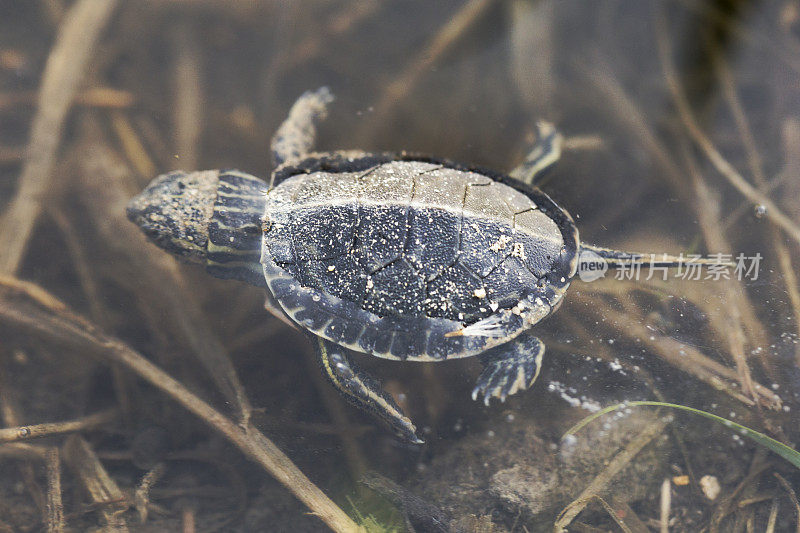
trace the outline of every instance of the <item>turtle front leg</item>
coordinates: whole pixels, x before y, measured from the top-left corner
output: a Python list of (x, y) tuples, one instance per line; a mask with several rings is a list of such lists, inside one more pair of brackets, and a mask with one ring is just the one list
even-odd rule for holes
[(555, 165), (560, 158), (563, 141), (563, 137), (552, 124), (540, 120), (537, 124), (537, 140), (532, 149), (521, 164), (510, 172), (510, 176), (529, 185), (538, 186), (546, 172)]
[(544, 344), (537, 338), (527, 332), (523, 332), (511, 341), (486, 351), (480, 358), (485, 367), (478, 379), (472, 394), (473, 401), (477, 399), (479, 395), (483, 395), (485, 405), (489, 406), (490, 398), (495, 397), (505, 402), (506, 397), (531, 386), (537, 378), (540, 371), (545, 348)]
[(415, 426), (394, 401), (381, 387), (379, 382), (349, 361), (347, 351), (335, 343), (322, 338), (315, 338), (315, 344), (317, 353), (324, 374), (341, 393), (351, 402), (360, 408), (370, 412), (385, 422), (404, 439), (415, 444), (421, 444), (425, 442), (417, 436)]
[(313, 91), (308, 91), (301, 95), (293, 105), (288, 116), (273, 136), (271, 146), (273, 167), (273, 171), (286, 161), (301, 158), (310, 152), (316, 140), (316, 124), (327, 116), (327, 107), (335, 98), (326, 86)]

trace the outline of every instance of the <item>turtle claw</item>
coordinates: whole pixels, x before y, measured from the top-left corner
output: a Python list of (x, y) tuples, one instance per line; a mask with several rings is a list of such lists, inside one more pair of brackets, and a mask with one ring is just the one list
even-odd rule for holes
[(398, 432), (398, 436), (411, 444), (419, 445), (424, 444), (425, 441), (420, 438), (416, 433), (416, 429), (414, 425), (407, 419), (409, 425), (404, 425), (402, 429)]
[(483, 396), (484, 405), (489, 406), (491, 398), (497, 398), (503, 403), (507, 397), (531, 386), (538, 375), (545, 346), (535, 337), (523, 333), (515, 340), (487, 352), (484, 356), (485, 367), (478, 379), (472, 393), (472, 399), (477, 400), (479, 396)]
[(516, 372), (517, 365), (512, 361), (502, 359), (488, 363), (478, 380), (476, 386), (472, 392), (472, 399), (476, 401), (479, 396), (483, 396), (483, 402), (488, 408), (492, 397), (498, 398), (502, 403), (511, 393), (511, 378)]

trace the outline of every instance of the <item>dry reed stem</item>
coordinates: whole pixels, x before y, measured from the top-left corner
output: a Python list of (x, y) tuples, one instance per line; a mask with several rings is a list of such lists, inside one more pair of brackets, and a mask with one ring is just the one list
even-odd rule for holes
[(138, 513), (141, 523), (146, 523), (148, 516), (148, 507), (150, 503), (149, 495), (152, 488), (165, 473), (166, 467), (164, 463), (159, 463), (146, 473), (134, 491), (134, 506)]
[(0, 458), (11, 458), (23, 460), (29, 460), (46, 461), (46, 449), (42, 447), (25, 443), (15, 443), (0, 444)]
[(795, 52), (778, 46), (761, 32), (754, 32), (743, 26), (740, 21), (732, 20), (724, 10), (723, 5), (698, 2), (694, 0), (673, 0), (682, 5), (688, 10), (706, 17), (709, 22), (725, 27), (738, 42), (746, 44), (757, 44), (764, 48), (763, 53), (771, 58), (776, 58), (800, 75), (800, 60)]
[(765, 529), (765, 533), (774, 533), (778, 515), (778, 500), (774, 499), (771, 505), (767, 525)]
[(174, 112), (173, 119), (176, 142), (176, 155), (183, 169), (198, 169), (198, 151), (205, 111), (201, 80), (202, 75), (201, 68), (200, 46), (197, 31), (189, 21), (180, 21), (172, 35), (172, 43), (175, 59), (173, 71), (174, 103), (173, 108)]
[[(800, 174), (800, 120), (794, 117), (789, 117), (784, 120), (781, 130), (781, 136), (785, 161), (779, 176), (773, 181), (780, 185), (784, 180), (794, 178), (793, 183), (785, 188), (785, 197), (784, 204), (796, 218), (800, 213), (796, 200), (797, 196), (800, 192), (800, 182), (797, 178)], [(800, 334), (800, 301), (795, 302), (795, 295), (793, 290), (789, 294), (794, 312), (796, 324)], [(796, 287), (798, 283), (793, 267), (788, 269), (793, 278), (787, 277), (786, 283)], [(779, 255), (782, 269), (787, 268), (791, 260), (791, 255)], [(800, 347), (794, 351), (796, 364), (800, 367)], [(787, 262), (787, 267), (782, 264)]]
[(786, 479), (776, 472), (773, 472), (773, 474), (779, 482), (784, 490), (787, 492), (790, 499), (794, 506), (795, 511), (796, 515), (796, 527), (795, 529), (796, 533), (800, 533), (800, 503), (797, 496), (796, 492), (786, 480)]
[[(733, 493), (729, 495), (725, 495), (725, 499), (719, 502), (713, 512), (708, 528), (709, 533), (726, 533), (729, 531), (740, 531), (743, 529), (734, 525), (729, 524), (723, 529), (721, 527), (725, 519), (736, 513), (738, 518), (743, 515), (742, 511), (754, 512), (752, 506), (750, 508), (740, 509), (732, 504), (742, 490), (750, 485), (756, 479), (748, 476), (745, 480), (737, 486)], [(757, 474), (759, 475), (767, 468), (765, 467)]]
[(584, 357), (597, 358), (609, 363), (619, 364), (627, 372), (642, 380), (660, 401), (666, 401), (657, 386), (651, 374), (640, 366), (629, 361), (621, 360), (612, 352), (606, 343), (593, 343), (597, 338), (597, 332), (590, 331), (586, 326), (585, 322), (570, 314), (563, 313), (559, 318), (565, 328), (577, 337), (585, 341), (580, 344), (586, 348), (581, 348), (575, 345), (549, 341), (548, 346), (570, 352)]
[(113, 109), (123, 109), (131, 107), (136, 101), (135, 96), (129, 92), (111, 87), (105, 87), (99, 86), (89, 88), (77, 94), (75, 99), (75, 103), (86, 107)]
[[(758, 320), (741, 284), (732, 280), (723, 283), (730, 304), (725, 307), (725, 320), (718, 329), (727, 337), (729, 350), (736, 364), (743, 390), (752, 396), (752, 381), (745, 351), (746, 340), (742, 327), (745, 320), (751, 332), (756, 332), (757, 336), (752, 340), (751, 345), (763, 347), (766, 342), (763, 327)], [(721, 216), (719, 203), (708, 188), (687, 149), (683, 151), (696, 196), (694, 205), (707, 245), (713, 249), (722, 250), (730, 249), (730, 245), (722, 230)], [(712, 54), (718, 76), (720, 76), (726, 97), (735, 117), (740, 134), (747, 149), (754, 173), (759, 179), (760, 185), (765, 182), (760, 166), (760, 160), (744, 114), (739, 105), (732, 79), (725, 63), (719, 57), (719, 50)], [(675, 75), (669, 52), (671, 47), (668, 34), (664, 26), (666, 20), (663, 14), (655, 16), (656, 38), (661, 58), (663, 72), (674, 100), (683, 102), (677, 105), (685, 123), (687, 117), (694, 122), (689, 106)], [(762, 358), (762, 365), (770, 372), (770, 365)], [(706, 139), (709, 146), (713, 147), (711, 141)]]
[[(745, 336), (742, 327), (742, 318), (740, 310), (750, 305), (740, 284), (733, 280), (721, 280), (723, 289), (727, 296), (727, 304), (714, 317), (721, 315), (718, 319), (721, 323), (717, 328), (720, 333), (727, 338), (728, 350), (734, 361), (739, 375), (739, 381), (744, 392), (750, 397), (754, 397), (752, 379), (745, 351)], [(707, 245), (712, 249), (723, 250), (731, 248), (721, 229), (719, 203), (710, 190), (692, 161), (687, 152), (685, 158), (693, 184), (696, 199), (694, 206)]]
[(509, 66), (516, 91), (529, 111), (534, 109), (548, 112), (552, 110), (553, 95), (556, 91), (556, 83), (557, 77), (553, 75), (555, 26), (554, 22), (555, 2), (530, 2), (526, 0), (514, 0), (506, 4), (510, 21), (509, 38), (510, 55)]
[[(593, 500), (599, 502), (609, 516), (620, 528), (623, 533), (634, 533), (633, 529), (627, 524), (626, 517), (624, 518), (619, 514), (618, 509), (616, 509), (608, 502), (604, 499), (596, 495), (588, 497), (589, 502)], [(650, 531), (646, 529), (647, 533)]]
[(651, 533), (650, 530), (637, 514), (623, 498), (615, 494), (611, 496), (610, 507), (612, 513), (612, 517), (617, 517), (617, 519), (622, 520), (626, 527), (633, 533)]
[(226, 343), (229, 352), (233, 353), (247, 350), (257, 345), (262, 346), (276, 335), (284, 333), (287, 326), (296, 327), (285, 322), (286, 319), (281, 319), (272, 315), (276, 319), (268, 321), (264, 324), (256, 326), (237, 334)]
[(717, 501), (717, 504), (713, 511), (709, 524), (709, 531), (712, 533), (719, 533), (720, 526), (726, 517), (737, 511), (736, 507), (734, 503), (740, 500), (740, 495), (749, 489), (757, 487), (758, 478), (771, 466), (765, 460), (767, 453), (764, 448), (756, 448), (747, 473), (739, 482), (733, 490), (723, 494)]
[(33, 121), (26, 159), (19, 181), (17, 193), (0, 220), (0, 273), (14, 273), (18, 268), (42, 206), (42, 202), (49, 185), (64, 121), (100, 36), (117, 4), (117, 0), (78, 0), (70, 8), (60, 28), (43, 73), (39, 94), (39, 108)]
[[(324, 435), (336, 435), (340, 433), (340, 428), (336, 427), (333, 423), (317, 423), (287, 420), (274, 416), (267, 415), (255, 410), (253, 418), (261, 421), (266, 425), (272, 427), (290, 428), (295, 429), (300, 432)], [(365, 424), (357, 425), (350, 421), (349, 426), (354, 438), (358, 439), (375, 430), (375, 426)]]
[(220, 0), (144, 0), (148, 7), (172, 10), (177, 6), (197, 12), (205, 10), (212, 11), (217, 16), (234, 16), (241, 22), (253, 23), (254, 18), (258, 20), (271, 13), (283, 4), (286, 0), (250, 0), (240, 1)]
[(120, 111), (111, 113), (111, 123), (114, 131), (126, 156), (139, 174), (148, 178), (155, 178), (156, 171), (156, 167), (132, 125), (125, 114)]
[[(721, 82), (724, 97), (730, 108), (745, 149), (750, 169), (756, 184), (760, 190), (767, 192), (769, 187), (763, 167), (763, 163), (755, 143), (755, 139), (745, 112), (740, 100), (734, 77), (727, 63), (722, 57), (718, 50), (713, 50), (712, 57), (712, 63)], [(793, 268), (791, 255), (778, 230), (772, 224), (769, 231), (770, 237), (778, 259), (778, 263), (794, 314), (796, 330), (800, 336), (800, 291), (798, 287), (798, 279)], [(797, 363), (800, 364), (800, 353), (796, 353)]]
[(775, 491), (769, 491), (771, 492), (761, 494), (748, 498), (744, 498), (738, 501), (737, 506), (740, 509), (753, 505), (774, 499), (775, 497)]
[(103, 333), (90, 322), (69, 310), (65, 305), (36, 285), (0, 275), (0, 319), (16, 327), (31, 331), (63, 346), (70, 346), (97, 354), (109, 363), (120, 364), (163, 392), (221, 434), (271, 474), (332, 529), (338, 532), (356, 532), (362, 530), (297, 468), (268, 438), (252, 426), (243, 428), (210, 406), (148, 360), (119, 340)]
[(182, 526), (182, 533), (196, 533), (196, 526), (195, 509), (187, 506), (183, 509), (181, 514)]
[(785, 205), (796, 219), (800, 214), (800, 206), (794, 200), (800, 193), (800, 182), (797, 178), (800, 174), (800, 117), (790, 117), (785, 118), (781, 125), (781, 138), (782, 150), (784, 157), (784, 163), (777, 177), (773, 180), (776, 184), (785, 185), (785, 189), (788, 194), (784, 201)]
[(353, 479), (359, 479), (369, 468), (359, 440), (353, 429), (354, 424), (349, 418), (343, 401), (330, 384), (326, 382), (320, 371), (318, 362), (315, 356), (306, 354), (305, 359), (307, 371), (313, 382), (317, 393), (322, 397), (323, 405), (331, 420), (333, 426), (336, 430), (336, 434), (341, 441), (347, 465)]
[[(18, 407), (16, 400), (19, 396), (16, 390), (12, 389), (13, 385), (6, 378), (3, 365), (0, 364), (0, 412), (4, 426), (20, 426), (24, 417)], [(39, 483), (37, 473), (30, 461), (17, 465), (19, 476), (36, 507), (43, 515), (46, 510), (46, 496)], [(45, 458), (45, 448), (38, 447), (42, 458)], [(0, 359), (0, 363), (4, 364), (5, 360)]]
[(105, 531), (124, 532), (128, 531), (127, 525), (122, 515), (129, 506), (125, 495), (103, 466), (89, 443), (79, 435), (72, 435), (67, 438), (63, 448), (64, 459), (80, 480), (90, 497), (93, 503), (98, 504), (106, 525)]
[(14, 427), (0, 428), (0, 443), (17, 442), (25, 440), (62, 434), (91, 429), (110, 423), (118, 417), (118, 410), (112, 408), (95, 413), (75, 420)]
[(88, 255), (84, 250), (79, 233), (70, 219), (63, 211), (61, 205), (56, 205), (44, 215), (51, 218), (54, 224), (60, 231), (63, 237), (63, 241), (75, 271), (82, 290), (88, 301), (91, 318), (95, 321), (99, 321), (108, 316), (108, 310), (101, 295), (101, 290), (98, 285), (98, 281), (94, 275)]
[(660, 533), (669, 533), (669, 518), (671, 511), (671, 482), (669, 478), (663, 480), (661, 487), (660, 500)]
[[(162, 129), (158, 120), (158, 115), (142, 114), (132, 115), (132, 126), (137, 134), (141, 144), (147, 148), (146, 154), (154, 163), (156, 169), (173, 170), (176, 166), (176, 161), (173, 147), (171, 143), (167, 141), (167, 136), (169, 132), (160, 130)], [(137, 180), (137, 185), (141, 186), (145, 185), (154, 178), (154, 174), (140, 174), (141, 179)]]
[(604, 101), (609, 107), (609, 116), (628, 132), (630, 139), (640, 145), (650, 155), (671, 188), (681, 199), (685, 203), (689, 203), (692, 199), (686, 188), (686, 181), (680, 169), (675, 163), (674, 158), (659, 140), (654, 132), (645, 115), (636, 103), (626, 92), (616, 77), (610, 74), (610, 67), (596, 64), (586, 65), (580, 64), (581, 70), (585, 72), (591, 82), (601, 95)]
[(44, 12), (49, 23), (54, 26), (57, 26), (62, 19), (66, 10), (64, 4), (64, 0), (39, 0), (40, 7)]
[[(77, 93), (74, 98), (73, 104), (88, 107), (115, 109), (121, 109), (131, 107), (135, 102), (135, 97), (130, 92), (110, 87), (99, 86), (87, 88)], [(11, 93), (0, 93), (0, 110), (23, 105), (32, 105), (36, 103), (38, 99), (37, 93), (33, 91), (22, 91)]]
[[(592, 286), (592, 292), (612, 296), (621, 300), (624, 305), (629, 305), (632, 295), (638, 292), (646, 293), (658, 298), (666, 296), (685, 299), (703, 311), (704, 315), (710, 317), (709, 321), (716, 333), (724, 336), (726, 332), (722, 322), (719, 318), (719, 298), (719, 291), (711, 292), (706, 284), (700, 284), (690, 290), (688, 286), (693, 282), (683, 283), (683, 290), (660, 280), (654, 279), (647, 284), (635, 283), (628, 281), (614, 280), (614, 283), (595, 282)], [(763, 346), (766, 342), (766, 334), (763, 329), (752, 329), (757, 325), (761, 328), (761, 324), (756, 319), (755, 323), (746, 320), (745, 324), (752, 343)], [(630, 304), (629, 313), (638, 315), (643, 313), (637, 306)], [(752, 310), (748, 305), (747, 309)]]
[(380, 98), (374, 107), (374, 112), (369, 115), (368, 119), (363, 121), (360, 130), (355, 136), (359, 145), (366, 143), (373, 134), (376, 125), (390, 121), (399, 104), (412, 92), (422, 78), (444, 56), (453, 49), (454, 45), (478, 22), (482, 19), (496, 0), (468, 0), (461, 9), (450, 18), (411, 63), (385, 87)]
[(61, 480), (61, 466), (60, 453), (58, 447), (50, 447), (46, 449), (45, 458), (47, 481), (47, 502), (46, 525), (48, 533), (60, 533), (64, 530), (65, 526), (62, 497)]
[[(715, 50), (712, 56), (713, 64), (720, 79), (723, 90), (723, 95), (730, 108), (745, 149), (751, 172), (759, 189), (766, 193), (770, 187), (763, 169), (762, 159), (757, 149), (754, 136), (739, 96), (734, 77), (727, 62), (722, 58), (722, 54)], [(770, 235), (775, 251), (778, 256), (778, 262), (795, 317), (795, 325), (800, 335), (800, 290), (798, 290), (798, 281), (792, 264), (791, 255), (778, 230), (774, 225), (770, 227)], [(752, 306), (748, 312), (753, 315)], [(764, 342), (763, 338), (758, 342)]]
[(119, 258), (114, 263), (127, 266), (136, 276), (136, 292), (143, 308), (159, 318), (152, 323), (154, 328), (163, 329), (168, 326), (177, 332), (181, 340), (200, 361), (221, 392), (237, 411), (238, 417), (246, 424), (252, 409), (233, 365), (222, 343), (214, 334), (193, 294), (185, 287), (174, 259), (159, 251), (155, 251), (136, 227), (125, 218), (125, 209), (128, 199), (124, 184), (130, 179), (130, 172), (109, 148), (94, 139), (99, 138), (91, 121), (86, 121), (87, 139), (77, 145), (80, 156), (78, 172), (84, 196), (91, 199), (85, 205), (87, 218), (105, 243)]
[(763, 205), (766, 209), (765, 216), (785, 231), (788, 236), (800, 244), (800, 229), (772, 200), (748, 183), (738, 172), (716, 149), (711, 141), (703, 132), (696, 120), (689, 103), (681, 87), (670, 58), (670, 52), (667, 34), (662, 18), (657, 17), (655, 22), (657, 47), (665, 79), (670, 90), (680, 118), (691, 138), (702, 151), (717, 170), (737, 191), (753, 203)]
[(286, 73), (323, 55), (327, 51), (326, 47), (332, 39), (339, 37), (348, 33), (363, 21), (374, 15), (382, 6), (381, 2), (374, 0), (363, 0), (352, 3), (331, 17), (328, 23), (318, 28), (318, 30), (308, 35), (296, 45), (280, 52), (273, 63), (269, 65), (268, 75), (276, 77)]
[[(767, 460), (769, 453), (764, 447), (757, 447), (753, 453), (748, 472), (755, 472), (760, 471), (762, 465), (767, 466), (770, 464)], [(740, 501), (751, 498), (758, 494), (760, 488), (758, 483), (752, 483), (742, 487), (741, 496), (737, 499)], [(751, 506), (746, 510), (747, 516), (755, 518), (755, 508)], [(741, 511), (738, 511), (738, 516), (742, 516)], [(733, 499), (730, 504), (733, 508)]]
[[(738, 374), (728, 367), (711, 359), (695, 348), (667, 336), (657, 334), (638, 322), (630, 320), (629, 315), (607, 306), (602, 306), (602, 315), (596, 311), (597, 318), (616, 330), (619, 334), (647, 346), (672, 366), (725, 393), (748, 406), (753, 406), (754, 402), (746, 396), (742, 395), (731, 381), (738, 381)], [(754, 381), (753, 388), (763, 402), (773, 409), (779, 408), (782, 404), (781, 398), (771, 390)], [(598, 308), (594, 299), (575, 293), (573, 299), (583, 304), (587, 310)]]
[(583, 510), (592, 497), (597, 496), (606, 489), (617, 474), (625, 468), (644, 447), (663, 432), (667, 424), (661, 417), (646, 427), (637, 435), (611, 460), (603, 471), (599, 473), (574, 501), (567, 506), (559, 515), (554, 526), (556, 533), (566, 532), (569, 525)]

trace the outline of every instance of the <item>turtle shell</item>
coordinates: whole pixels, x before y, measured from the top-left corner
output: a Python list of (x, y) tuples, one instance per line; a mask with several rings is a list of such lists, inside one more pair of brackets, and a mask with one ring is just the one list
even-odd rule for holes
[[(576, 269), (577, 232), (571, 218), (543, 193), (501, 176), (440, 161), (394, 156), (366, 156), (323, 165), (318, 157), (280, 171), (276, 177), (281, 181), (267, 195), (262, 253), (268, 283), (277, 276), (315, 293), (317, 305), (304, 303), (298, 320), (303, 326), (354, 349), (390, 357), (443, 358), (475, 354), (487, 347), (478, 339), (451, 339), (446, 349), (435, 345), (430, 332), (442, 327), (444, 334), (513, 308), (523, 299), (538, 297), (555, 307)], [(407, 348), (387, 346), (377, 350), (367, 331), (372, 325), (377, 331), (370, 335), (380, 337), (382, 325), (394, 331), (414, 332), (418, 338), (404, 340)], [(324, 334), (331, 324), (316, 323), (329, 320), (333, 307), (341, 318), (340, 334)], [(274, 293), (279, 302), (291, 311), (292, 290), (284, 289), (285, 299)]]

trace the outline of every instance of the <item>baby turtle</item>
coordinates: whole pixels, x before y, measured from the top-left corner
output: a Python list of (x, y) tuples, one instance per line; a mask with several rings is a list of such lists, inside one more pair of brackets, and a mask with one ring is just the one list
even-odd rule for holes
[[(380, 384), (351, 362), (351, 353), (358, 352), (395, 360), (432, 362), (479, 355), (485, 367), (473, 391), (473, 398), (504, 398), (532, 385), (540, 370), (545, 345), (529, 329), (557, 309), (578, 268), (580, 254), (592, 252), (612, 266), (637, 260), (640, 256), (583, 244), (571, 216), (535, 186), (540, 175), (560, 158), (561, 137), (551, 125), (539, 124), (539, 140), (523, 163), (507, 175), (438, 159), (404, 153), (312, 152), (318, 122), (333, 98), (327, 87), (301, 95), (272, 140), (273, 171), (269, 182), (236, 170), (180, 171), (160, 176), (128, 204), (127, 215), (160, 247), (186, 260), (202, 263), (216, 277), (244, 281), (267, 289), (267, 308), (311, 334), (325, 376), (352, 402), (380, 417), (409, 442), (421, 443), (414, 426)], [(659, 265), (675, 266), (679, 258), (667, 257)]]

